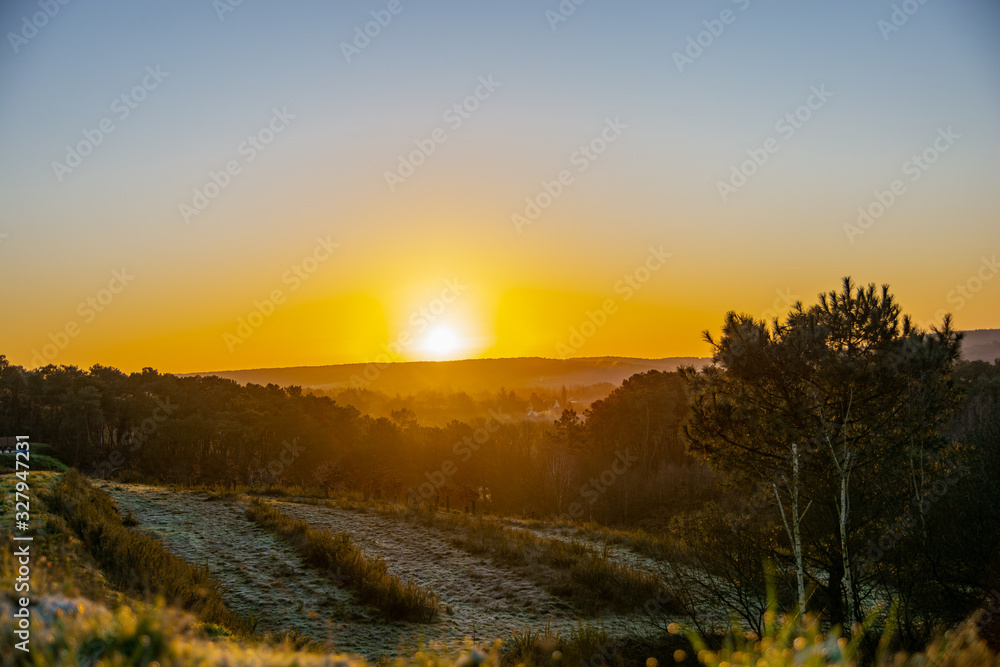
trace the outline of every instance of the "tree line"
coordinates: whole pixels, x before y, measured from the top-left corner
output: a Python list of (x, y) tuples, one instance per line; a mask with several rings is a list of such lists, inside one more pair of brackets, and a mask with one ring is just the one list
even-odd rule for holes
[[(130, 375), (108, 367), (49, 366), (28, 370), (0, 360), (0, 435), (26, 434), (50, 445), (55, 456), (89, 474), (147, 481), (217, 485), (299, 485), (323, 492), (350, 491), (409, 503), (546, 518), (565, 518), (644, 528), (663, 534), (663, 574), (686, 591), (698, 591), (738, 612), (749, 626), (760, 625), (770, 567), (784, 608), (815, 611), (850, 630), (890, 600), (895, 600), (899, 642), (918, 647), (940, 624), (952, 624), (1000, 588), (1000, 363), (960, 361), (961, 339), (948, 318), (929, 332), (914, 326), (886, 287), (858, 286), (846, 278), (841, 288), (769, 322), (729, 312), (719, 337), (705, 336), (713, 351), (712, 363), (701, 369), (636, 374), (581, 414), (568, 408), (551, 423), (521, 418), (524, 399), (504, 390), (478, 407), (478, 416), (428, 426), (415, 411), (402, 405), (385, 416), (363, 415), (356, 407), (294, 387), (244, 385), (215, 377), (179, 377), (146, 368)], [(696, 619), (704, 596), (688, 595)]]
[[(895, 637), (906, 647), (919, 647), (934, 630), (950, 627), (982, 603), (996, 587), (1000, 529), (1000, 363), (960, 362), (961, 334), (952, 330), (950, 316), (928, 332), (914, 326), (886, 287), (858, 286), (846, 278), (840, 290), (822, 294), (811, 307), (797, 302), (785, 318), (767, 322), (733, 312), (726, 316), (720, 338), (705, 335), (713, 350), (713, 363), (700, 371), (685, 369), (682, 374), (689, 389), (690, 415), (683, 428), (689, 452), (714, 470), (719, 494), (696, 511), (675, 517), (671, 533), (689, 547), (675, 558), (716, 574), (725, 584), (708, 586), (752, 625), (760, 623), (766, 566), (775, 567), (784, 609), (815, 611), (851, 632), (875, 612), (885, 623), (888, 603), (895, 601)], [(677, 568), (666, 568), (687, 587), (706, 587)]]
[[(68, 464), (94, 476), (196, 485), (296, 485), (329, 491), (359, 491), (367, 496), (480, 509), (539, 517), (560, 516), (573, 503), (583, 508), (576, 517), (610, 522), (636, 516), (677, 494), (686, 494), (693, 481), (708, 477), (685, 451), (679, 427), (687, 409), (679, 374), (654, 372), (635, 376), (582, 414), (566, 409), (553, 424), (522, 417), (531, 401), (501, 388), (488, 410), (484, 401), (480, 404), (485, 416), (428, 427), (409, 407), (394, 408), (386, 418), (364, 415), (356, 407), (291, 386), (246, 384), (216, 377), (180, 377), (148, 368), (129, 374), (99, 364), (87, 369), (51, 365), (31, 370), (12, 365), (0, 354), (0, 433), (29, 434), (33, 441), (49, 443), (55, 455)], [(638, 460), (621, 475), (601, 475), (627, 451)]]

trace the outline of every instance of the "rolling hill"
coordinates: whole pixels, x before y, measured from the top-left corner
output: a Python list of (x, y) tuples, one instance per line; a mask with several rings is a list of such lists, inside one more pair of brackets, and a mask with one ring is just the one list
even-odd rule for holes
[[(501, 387), (514, 390), (541, 388), (557, 390), (562, 387), (581, 387), (606, 383), (618, 385), (632, 375), (650, 370), (673, 371), (685, 365), (702, 366), (709, 362), (708, 358), (688, 357), (673, 357), (658, 359), (619, 357), (574, 358), (565, 360), (534, 357), (402, 362), (385, 364), (367, 363), (214, 371), (185, 374), (191, 376), (216, 376), (232, 379), (240, 383), (291, 385), (327, 390), (362, 387), (406, 395), (426, 390), (463, 391), (470, 393), (494, 392)], [(1000, 328), (964, 331), (963, 357), (969, 361), (979, 360), (991, 362), (1000, 357)]]
[(355, 387), (365, 387), (391, 393), (409, 394), (424, 390), (464, 391), (469, 393), (494, 392), (499, 388), (515, 389), (576, 387), (607, 383), (618, 385), (631, 375), (651, 370), (672, 371), (684, 365), (701, 366), (709, 360), (695, 357), (678, 357), (659, 359), (647, 359), (616, 357), (575, 358), (564, 360), (530, 357), (526, 358), (478, 359), (432, 362), (428, 361), (391, 363), (380, 366), (374, 363), (202, 372), (187, 375), (213, 375), (234, 380), (240, 383), (292, 385), (328, 390)]
[(978, 360), (992, 362), (1000, 357), (1000, 329), (965, 330), (962, 348), (963, 358), (972, 361)]

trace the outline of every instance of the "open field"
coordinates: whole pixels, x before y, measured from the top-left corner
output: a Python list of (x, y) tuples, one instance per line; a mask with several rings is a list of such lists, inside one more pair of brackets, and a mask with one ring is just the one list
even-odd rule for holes
[[(225, 604), (236, 613), (254, 615), (259, 632), (281, 632), (291, 628), (337, 650), (377, 657), (388, 647), (411, 649), (422, 641), (435, 641), (456, 649), (468, 637), (480, 642), (506, 637), (525, 628), (549, 628), (566, 633), (577, 627), (581, 615), (568, 600), (552, 595), (521, 567), (504, 567), (486, 554), (474, 555), (453, 544), (446, 531), (406, 520), (404, 514), (272, 500), (265, 501), (292, 517), (307, 521), (311, 527), (346, 533), (367, 552), (385, 557), (389, 572), (435, 592), (440, 597), (441, 614), (429, 623), (391, 622), (380, 619), (377, 611), (355, 602), (348, 587), (306, 565), (287, 543), (246, 519), (247, 500), (223, 497), (212, 501), (205, 492), (179, 492), (148, 485), (99, 483), (115, 500), (122, 514), (134, 516), (139, 528), (161, 539), (170, 550), (196, 564), (206, 563), (223, 584)], [(588, 620), (612, 633), (616, 630), (634, 632), (641, 620), (628, 615), (605, 613)]]
[[(526, 665), (587, 664), (633, 664), (608, 650), (613, 637), (646, 632), (637, 619), (603, 612), (582, 626), (571, 600), (549, 593), (541, 583), (560, 572), (529, 575), (523, 567), (501, 565), (520, 549), (523, 557), (540, 558), (538, 550), (553, 549), (552, 543), (571, 545), (573, 553), (597, 552), (616, 567), (658, 569), (642, 532), (627, 533), (593, 526), (475, 517), (454, 513), (419, 512), (383, 503), (321, 501), (305, 498), (252, 500), (236, 494), (181, 490), (145, 485), (95, 482), (108, 496), (92, 492), (97, 506), (111, 498), (119, 510), (105, 514), (128, 530), (157, 537), (174, 554), (197, 567), (208, 567), (214, 580), (220, 581), (224, 606), (254, 624), (255, 633), (233, 635), (216, 625), (160, 603), (148, 605), (109, 586), (69, 527), (80, 520), (75, 508), (63, 519), (42, 509), (37, 544), (56, 560), (45, 560), (33, 583), (37, 604), (32, 628), (47, 638), (34, 649), (36, 658), (53, 665), (90, 664), (97, 656), (132, 655), (124, 664), (143, 664), (156, 657), (161, 665), (212, 664), (315, 665), (323, 664), (368, 665), (393, 655), (397, 665)], [(376, 607), (361, 605), (334, 573), (317, 571), (302, 561), (285, 541), (253, 525), (245, 511), (254, 504), (309, 523), (310, 530), (347, 534), (367, 555), (384, 559), (389, 573), (440, 595), (442, 613), (431, 623), (386, 622)], [(811, 621), (796, 629), (784, 622), (767, 628), (767, 636), (754, 643), (718, 648), (718, 638), (676, 637), (659, 649), (684, 664), (735, 664), (846, 665), (856, 647)], [(977, 638), (973, 620), (931, 646), (936, 665), (994, 665), (995, 656)], [(58, 495), (60, 475), (41, 472), (35, 479), (47, 508)], [(479, 552), (482, 535), (509, 540), (499, 553)], [(898, 656), (893, 665), (925, 665), (925, 656)], [(0, 566), (5, 580), (13, 576), (12, 558), (4, 553)], [(3, 640), (12, 639), (10, 623), (0, 627)], [(14, 476), (4, 476), (2, 486), (6, 490)], [(7, 650), (3, 660), (21, 658)], [(6, 614), (12, 602), (0, 599)]]
[(288, 545), (275, 536), (257, 527), (244, 517), (244, 509), (239, 503), (207, 500), (204, 494), (173, 492), (149, 486), (106, 485), (101, 487), (108, 491), (124, 515), (134, 516), (139, 528), (160, 539), (174, 553), (193, 563), (207, 564), (226, 589), (226, 605), (239, 614), (257, 616), (257, 632), (280, 632), (291, 625), (318, 638), (328, 637), (330, 630), (325, 621), (308, 614), (313, 611), (326, 617), (334, 615), (336, 610), (347, 606), (348, 596), (324, 577), (307, 567)]

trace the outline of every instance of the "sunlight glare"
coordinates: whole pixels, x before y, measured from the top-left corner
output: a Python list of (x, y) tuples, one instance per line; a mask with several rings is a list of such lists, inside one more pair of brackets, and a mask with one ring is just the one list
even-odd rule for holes
[(457, 351), (458, 345), (458, 341), (455, 335), (448, 329), (440, 327), (431, 331), (428, 335), (425, 341), (424, 348), (436, 357), (442, 357), (450, 355)]

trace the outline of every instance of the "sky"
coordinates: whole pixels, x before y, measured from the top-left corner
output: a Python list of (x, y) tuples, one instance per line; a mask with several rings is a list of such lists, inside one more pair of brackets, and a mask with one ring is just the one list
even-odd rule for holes
[(5, 316), (0, 349), (12, 363), (32, 367), (50, 363), (181, 372), (358, 362), (477, 357), (708, 356), (701, 331), (717, 332), (728, 310), (769, 318), (839, 286), (842, 276), (891, 286), (906, 312), (928, 327), (950, 311), (959, 329), (1000, 328), (1000, 199), (995, 195), (1000, 164), (1000, 5), (985, 0), (691, 1), (353, 1), (175, 0), (168, 3), (11, 0), (0, 9), (0, 302)]

